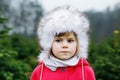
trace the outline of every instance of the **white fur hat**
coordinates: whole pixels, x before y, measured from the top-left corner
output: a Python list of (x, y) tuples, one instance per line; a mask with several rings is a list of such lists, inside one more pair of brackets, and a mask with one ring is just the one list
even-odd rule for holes
[(77, 56), (80, 58), (82, 57), (83, 58), (87, 58), (88, 46), (89, 41), (87, 31), (88, 33), (89, 27), (89, 22), (88, 20), (82, 13), (75, 9), (69, 6), (62, 6), (64, 7), (59, 7), (48, 13), (44, 15), (40, 22), (39, 26), (38, 27), (38, 36), (40, 45), (43, 49), (43, 50), (40, 56), (39, 56), (41, 61), (42, 60), (49, 55), (50, 54), (48, 54), (52, 44), (55, 34), (58, 34), (64, 32), (75, 32), (77, 36), (79, 45), (80, 48)]

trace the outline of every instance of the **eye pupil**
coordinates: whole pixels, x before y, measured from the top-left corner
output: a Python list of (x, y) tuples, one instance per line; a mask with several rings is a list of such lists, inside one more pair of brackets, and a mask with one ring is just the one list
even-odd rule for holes
[(68, 42), (74, 42), (74, 40), (68, 40)]
[(56, 40), (56, 42), (61, 42), (63, 40)]

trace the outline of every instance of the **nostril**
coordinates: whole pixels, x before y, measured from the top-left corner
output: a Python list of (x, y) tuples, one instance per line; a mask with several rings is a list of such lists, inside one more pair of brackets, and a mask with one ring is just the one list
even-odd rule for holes
[(63, 48), (68, 48), (68, 46), (63, 46)]

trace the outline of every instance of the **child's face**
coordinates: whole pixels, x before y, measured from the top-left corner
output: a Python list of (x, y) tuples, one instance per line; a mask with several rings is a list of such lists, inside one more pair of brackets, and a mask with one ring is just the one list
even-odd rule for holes
[(73, 32), (69, 32), (69, 34), (65, 35), (59, 35), (54, 37), (54, 40), (52, 44), (52, 53), (55, 57), (59, 59), (64, 60), (68, 59), (72, 57), (76, 54), (77, 49), (78, 45), (77, 47), (78, 42), (76, 37), (74, 33)]

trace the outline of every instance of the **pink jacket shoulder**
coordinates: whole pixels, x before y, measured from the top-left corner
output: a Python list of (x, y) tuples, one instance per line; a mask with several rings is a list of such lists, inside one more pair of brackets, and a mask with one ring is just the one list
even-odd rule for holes
[(35, 68), (30, 77), (30, 80), (40, 80), (40, 77), (42, 69), (42, 64), (44, 63), (39, 63), (39, 65)]
[(56, 71), (52, 71), (46, 67), (43, 63), (41, 63), (36, 67), (32, 73), (31, 78), (30, 76), (30, 80), (95, 80), (95, 77), (93, 69), (92, 69), (86, 59), (83, 59), (79, 61), (79, 63), (75, 66), (70, 67), (72, 66), (70, 66), (62, 68), (58, 68)]

